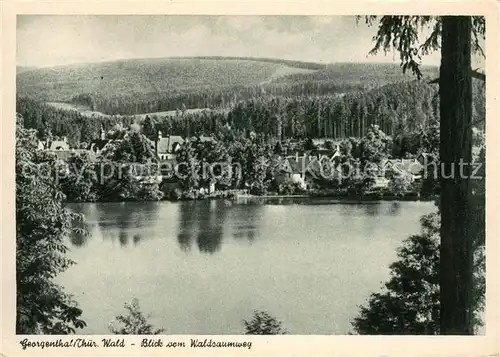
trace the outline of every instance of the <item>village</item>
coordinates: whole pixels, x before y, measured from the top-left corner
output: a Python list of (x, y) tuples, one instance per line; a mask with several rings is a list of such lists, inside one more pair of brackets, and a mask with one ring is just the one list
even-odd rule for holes
[[(349, 179), (348, 175), (357, 174), (351, 166), (347, 173), (345, 169), (349, 163), (342, 152), (342, 146), (345, 140), (334, 140), (327, 138), (310, 139), (309, 150), (291, 150), (272, 154), (267, 160), (263, 160), (260, 164), (269, 166), (275, 190), (269, 190), (264, 194), (257, 194), (261, 196), (271, 195), (292, 196), (308, 194), (323, 195), (344, 195), (348, 190), (331, 183), (336, 179), (338, 183), (343, 179)], [(216, 137), (201, 135), (197, 136), (165, 135), (158, 130), (152, 140), (140, 134), (147, 143), (154, 156), (148, 164), (134, 162), (130, 163), (128, 172), (141, 187), (157, 185), (166, 197), (171, 191), (183, 189), (178, 169), (185, 163), (179, 161), (179, 153), (189, 143), (216, 145), (217, 141)], [(90, 162), (97, 162), (107, 155), (128, 138), (131, 132), (138, 131), (138, 125), (134, 124), (129, 128), (118, 127), (107, 132), (102, 129), (98, 138), (89, 143), (86, 148), (72, 148), (65, 137), (52, 140), (39, 141), (38, 149), (56, 155), (60, 163), (67, 163), (70, 158), (85, 155)], [(393, 178), (398, 178), (409, 185), (408, 187), (415, 187), (421, 183), (424, 166), (431, 162), (429, 154), (421, 153), (413, 158), (384, 158), (370, 169), (372, 179), (365, 193), (379, 193), (387, 190)], [(217, 197), (221, 190), (216, 179), (207, 178), (196, 189), (194, 197), (198, 198), (207, 196)], [(236, 197), (249, 196), (251, 192), (249, 185), (246, 183), (236, 189), (226, 190)], [(230, 171), (235, 170), (235, 166), (229, 162), (218, 162), (217, 164)], [(292, 189), (279, 189), (288, 184)], [(245, 170), (240, 165), (237, 170)], [(229, 174), (235, 175), (236, 171)]]

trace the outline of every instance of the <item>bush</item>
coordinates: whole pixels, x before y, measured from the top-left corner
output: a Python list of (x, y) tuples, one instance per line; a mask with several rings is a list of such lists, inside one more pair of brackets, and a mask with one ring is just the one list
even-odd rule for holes
[(302, 192), (302, 189), (299, 183), (294, 181), (290, 179), (287, 179), (280, 184), (278, 188), (278, 192), (282, 195), (293, 195)]
[(150, 317), (150, 315), (145, 315), (140, 311), (139, 302), (137, 299), (133, 299), (131, 304), (125, 303), (125, 309), (127, 310), (127, 314), (123, 314), (116, 317), (116, 320), (124, 326), (117, 328), (113, 325), (114, 321), (110, 322), (109, 329), (113, 334), (126, 335), (156, 335), (160, 334), (165, 330), (161, 329), (156, 329), (147, 321)]
[(408, 177), (407, 177), (403, 175), (394, 175), (391, 179), (388, 184), (388, 191), (392, 194), (398, 197), (403, 197), (409, 192), (413, 189), (413, 186)]
[(140, 201), (157, 201), (161, 200), (164, 196), (164, 194), (159, 188), (158, 184), (147, 184), (149, 185), (144, 185), (140, 187), (137, 193), (137, 199)]
[(243, 320), (244, 325), (246, 330), (245, 335), (280, 335), (287, 334), (286, 330), (282, 328), (282, 323), (275, 318), (263, 311), (255, 311), (251, 320)]
[(171, 200), (178, 200), (182, 198), (182, 190), (179, 188), (175, 188), (169, 192), (169, 196)]
[(197, 190), (191, 189), (193, 190), (184, 191), (182, 197), (183, 199), (190, 200), (195, 200), (199, 198), (199, 193)]

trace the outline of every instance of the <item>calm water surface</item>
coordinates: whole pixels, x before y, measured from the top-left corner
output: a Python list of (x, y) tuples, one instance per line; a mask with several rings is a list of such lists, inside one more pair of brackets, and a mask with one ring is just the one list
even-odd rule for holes
[(371, 292), (378, 291), (389, 274), (388, 265), (396, 259), (396, 250), (404, 238), (419, 231), (419, 217), (435, 210), (432, 202), (338, 203), (326, 200), (297, 199), (262, 203), (240, 203), (227, 200), (190, 202), (108, 203), (70, 205), (72, 209), (86, 215), (90, 237), (71, 236), (70, 257), (78, 263), (59, 277), (59, 282), (75, 297), (83, 311), (88, 326), (81, 333), (108, 333), (108, 323), (124, 311), (123, 305), (135, 297), (139, 299), (142, 311), (152, 314), (151, 322), (156, 326), (165, 328), (165, 334), (240, 334), (244, 332), (242, 319), (250, 317), (255, 309), (264, 310), (278, 318), (292, 334), (345, 334), (351, 330), (350, 322), (358, 313), (358, 305), (363, 304)]

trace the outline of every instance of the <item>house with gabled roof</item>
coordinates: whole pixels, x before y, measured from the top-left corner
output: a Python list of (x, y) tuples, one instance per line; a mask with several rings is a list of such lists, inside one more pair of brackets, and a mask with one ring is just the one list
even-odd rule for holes
[(432, 154), (426, 153), (421, 153), (417, 156), (416, 160), (417, 159), (421, 165), (426, 166), (426, 165), (434, 162), (435, 160), (435, 159)]
[(198, 138), (200, 141), (201, 142), (210, 142), (214, 143), (215, 141), (215, 139), (211, 136), (205, 136), (203, 135)]
[[(176, 155), (182, 144), (188, 140), (178, 135), (171, 135), (164, 137), (161, 131), (158, 131), (158, 138), (154, 144), (155, 150), (157, 156), (160, 160), (164, 160), (175, 159)], [(211, 136), (205, 136), (201, 135), (203, 136), (188, 138), (192, 141), (209, 142), (215, 142), (215, 139)]]
[(95, 139), (97, 140), (92, 140), (90, 144), (88, 145), (88, 149), (96, 154), (100, 153), (100, 152), (106, 145), (109, 141), (110, 140), (102, 139)]
[(53, 140), (39, 141), (38, 146), (37, 148), (41, 150), (49, 150), (53, 151), (60, 150), (66, 151), (70, 149), (66, 136), (61, 140)]
[(164, 138), (161, 131), (159, 131), (157, 140), (154, 144), (157, 157), (161, 160), (175, 159), (176, 155), (181, 146), (185, 141), (181, 136), (170, 135)]
[(56, 155), (58, 159), (62, 160), (63, 161), (68, 161), (69, 158), (73, 155), (80, 155), (84, 154), (88, 155), (89, 160), (91, 161), (95, 161), (96, 157), (95, 153), (89, 150), (81, 149), (72, 149), (68, 150), (46, 150), (46, 152)]
[(308, 189), (309, 185), (308, 177), (315, 176), (321, 171), (321, 165), (317, 157), (304, 155), (299, 156), (298, 153), (294, 156), (288, 156), (283, 158), (277, 174), (276, 179), (279, 184), (288, 179), (299, 184), (302, 189)]
[(323, 149), (318, 150), (318, 160), (321, 162), (325, 162), (323, 161), (327, 160), (333, 163), (333, 161), (334, 163), (336, 158), (341, 157), (340, 148), (339, 146), (336, 146), (334, 151), (329, 150)]
[(42, 150), (48, 153), (54, 154), (59, 160), (66, 161), (73, 155), (79, 155), (84, 153), (88, 155), (90, 160), (93, 161), (95, 160), (95, 152), (87, 149), (70, 149), (66, 136), (61, 140), (53, 140), (39, 141), (37, 149)]

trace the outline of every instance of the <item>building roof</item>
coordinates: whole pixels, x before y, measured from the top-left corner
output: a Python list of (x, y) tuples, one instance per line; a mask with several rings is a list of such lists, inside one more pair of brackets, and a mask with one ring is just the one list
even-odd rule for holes
[(54, 154), (60, 159), (64, 161), (67, 161), (68, 159), (72, 154), (72, 152), (68, 150), (47, 150), (47, 152)]
[(302, 156), (296, 157), (298, 156), (290, 156), (285, 158), (282, 166), (282, 170), (288, 173), (293, 174), (304, 174), (308, 172), (315, 171), (320, 171), (320, 164), (316, 157)]
[(403, 159), (401, 163), (401, 167), (406, 171), (414, 175), (416, 175), (420, 174), (423, 169), (423, 167), (418, 160), (414, 159)]
[(423, 169), (422, 164), (418, 160), (414, 159), (390, 159), (383, 162), (383, 167), (386, 169), (392, 168), (400, 172), (410, 173), (408, 174), (416, 175), (420, 174)]
[(160, 153), (168, 153), (170, 150), (169, 141), (169, 137), (165, 138), (162, 137), (158, 139), (157, 144), (157, 152)]
[(47, 148), (49, 150), (69, 150), (69, 146), (67, 143), (67, 142), (59, 140), (55, 140), (51, 142), (50, 142)]
[(436, 159), (431, 154), (427, 153), (421, 153), (417, 158), (420, 163), (423, 164), (427, 163), (431, 163)]
[(316, 139), (312, 139), (313, 144), (317, 146), (322, 145), (326, 142), (326, 139), (324, 138), (314, 138)]
[(98, 150), (102, 150), (106, 144), (111, 140), (108, 139), (95, 139), (97, 140), (93, 140), (88, 146), (88, 149), (94, 151)]
[(199, 139), (202, 142), (215, 142), (215, 139), (211, 136), (200, 136)]
[(55, 154), (59, 159), (66, 161), (73, 155), (78, 155), (85, 154), (89, 155), (89, 160), (91, 161), (95, 161), (96, 159), (96, 155), (93, 151), (82, 149), (73, 149), (69, 150), (47, 150), (48, 154), (49, 153)]
[(161, 137), (158, 139), (157, 146), (157, 152), (160, 153), (171, 153), (175, 151), (176, 151), (176, 146), (178, 146), (182, 145), (185, 141), (181, 136), (171, 135), (172, 136), (165, 137)]
[(323, 147), (325, 146), (327, 142), (331, 142), (333, 147), (340, 146), (342, 142), (342, 141), (329, 138), (316, 138), (311, 140), (315, 146)]

